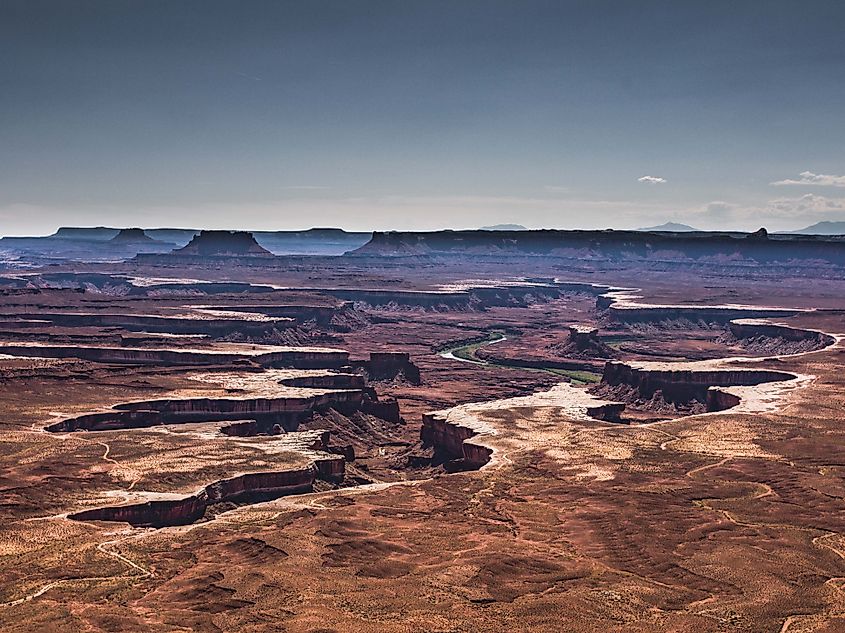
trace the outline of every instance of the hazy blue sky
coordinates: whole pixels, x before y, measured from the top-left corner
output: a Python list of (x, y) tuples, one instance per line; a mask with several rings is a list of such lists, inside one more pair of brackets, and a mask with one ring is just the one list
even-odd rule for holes
[(426, 229), (517, 222), (531, 227), (628, 228), (677, 220), (705, 228), (795, 228), (823, 219), (845, 219), (845, 3), (840, 0), (586, 0), (582, 1), (488, 0), (302, 0), (298, 2), (243, 0), (0, 0), (0, 234), (44, 233), (61, 224), (283, 229), (333, 225), (351, 229)]

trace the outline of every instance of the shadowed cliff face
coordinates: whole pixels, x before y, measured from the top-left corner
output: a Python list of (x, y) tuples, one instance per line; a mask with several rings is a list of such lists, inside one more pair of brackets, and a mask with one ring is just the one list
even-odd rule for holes
[(95, 431), (150, 427), (164, 424), (185, 423), (201, 420), (241, 420), (245, 418), (256, 419), (262, 428), (269, 428), (277, 424), (288, 430), (295, 430), (300, 422), (316, 410), (332, 408), (342, 411), (352, 412), (363, 409), (369, 397), (360, 389), (326, 393), (322, 396), (270, 398), (202, 398), (137, 402), (116, 406), (114, 411), (88, 414), (50, 425), (46, 430), (53, 432)]
[[(715, 399), (710, 393), (713, 387), (750, 386), (795, 379), (795, 374), (773, 370), (725, 369), (689, 369), (682, 366), (659, 368), (642, 367), (620, 362), (607, 362), (601, 383), (592, 391), (606, 397), (623, 394), (614, 392), (607, 387), (624, 387), (630, 389), (630, 397), (638, 401), (653, 401), (658, 393), (660, 402), (688, 407), (692, 403), (699, 403), (704, 406), (704, 410), (710, 410), (709, 403), (720, 410), (727, 408), (728, 398)], [(739, 404), (738, 398), (734, 404)]]
[(571, 257), (586, 255), (614, 260), (665, 260), (736, 259), (763, 263), (793, 260), (805, 260), (840, 265), (845, 264), (845, 243), (836, 239), (788, 235), (771, 237), (761, 232), (751, 234), (638, 232), (634, 231), (576, 231), (538, 230), (534, 231), (496, 231), (376, 232), (370, 242), (350, 254), (359, 256), (446, 255), (480, 256), (489, 255), (537, 255)]
[(447, 464), (448, 470), (475, 470), (489, 463), (493, 451), (490, 448), (468, 441), (479, 433), (466, 426), (450, 422), (442, 416), (432, 413), (424, 414), (420, 435), (423, 445), (432, 447), (434, 451), (434, 462)]
[(160, 527), (191, 524), (201, 518), (209, 506), (216, 503), (253, 503), (292, 494), (299, 494), (312, 491), (315, 480), (321, 476), (342, 477), (344, 461), (342, 457), (327, 456), (319, 466), (313, 463), (305, 467), (271, 472), (245, 474), (210, 484), (196, 494), (177, 499), (152, 500), (143, 503), (104, 507), (71, 514), (69, 518), (82, 521), (122, 521), (138, 527)]

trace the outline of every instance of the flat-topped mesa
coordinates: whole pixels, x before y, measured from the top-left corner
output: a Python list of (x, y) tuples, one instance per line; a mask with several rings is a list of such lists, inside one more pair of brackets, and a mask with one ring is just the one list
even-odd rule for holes
[(157, 242), (150, 237), (140, 228), (123, 228), (113, 237), (108, 241), (113, 244), (124, 243), (144, 243), (151, 244)]
[(190, 241), (186, 246), (172, 251), (171, 255), (184, 256), (217, 257), (275, 257), (272, 253), (258, 244), (252, 233), (244, 231), (203, 230)]
[(119, 229), (107, 227), (59, 227), (56, 232), (47, 238), (72, 240), (93, 241), (106, 241), (112, 238), (119, 233)]
[(657, 399), (665, 403), (679, 405), (699, 403), (705, 411), (723, 410), (740, 403), (738, 397), (712, 389), (716, 387), (754, 386), (766, 383), (793, 380), (795, 375), (787, 372), (764, 369), (690, 367), (681, 362), (676, 369), (671, 363), (646, 363), (638, 364), (610, 361), (606, 364), (601, 383), (593, 391), (604, 396), (622, 397), (617, 387), (629, 390), (629, 398), (645, 401)]

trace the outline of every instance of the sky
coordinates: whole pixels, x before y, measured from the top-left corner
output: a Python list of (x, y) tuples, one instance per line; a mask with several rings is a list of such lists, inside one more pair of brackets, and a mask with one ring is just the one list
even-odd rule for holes
[(845, 220), (845, 4), (839, 0), (555, 0), (299, 0), (0, 0), (0, 235), (46, 234), (61, 225), (153, 226), (279, 230), (335, 225), (350, 230), (423, 230), (517, 223), (533, 228), (634, 228), (675, 221), (706, 229), (794, 229), (822, 220)]

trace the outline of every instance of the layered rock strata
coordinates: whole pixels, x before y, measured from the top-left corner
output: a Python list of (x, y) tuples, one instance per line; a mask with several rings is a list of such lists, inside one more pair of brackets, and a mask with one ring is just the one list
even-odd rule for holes
[(707, 411), (723, 410), (740, 404), (736, 396), (719, 391), (717, 387), (754, 386), (768, 383), (795, 380), (795, 374), (776, 370), (719, 366), (713, 363), (631, 363), (612, 361), (606, 364), (601, 382), (593, 391), (602, 395), (611, 394), (618, 397), (623, 393), (613, 387), (624, 387), (631, 404), (657, 400), (668, 405), (688, 406), (692, 403), (697, 403)]
[(352, 361), (352, 366), (363, 370), (370, 380), (390, 380), (402, 375), (410, 384), (420, 384), (420, 369), (412, 362), (408, 353), (396, 352), (372, 352), (368, 360)]
[(326, 348), (289, 347), (273, 346), (248, 346), (233, 344), (220, 345), (214, 348), (152, 348), (134, 347), (78, 346), (42, 343), (7, 343), (0, 343), (0, 353), (18, 357), (74, 358), (96, 362), (122, 364), (177, 365), (216, 365), (248, 360), (265, 367), (327, 368), (338, 369), (348, 365), (348, 352)]

